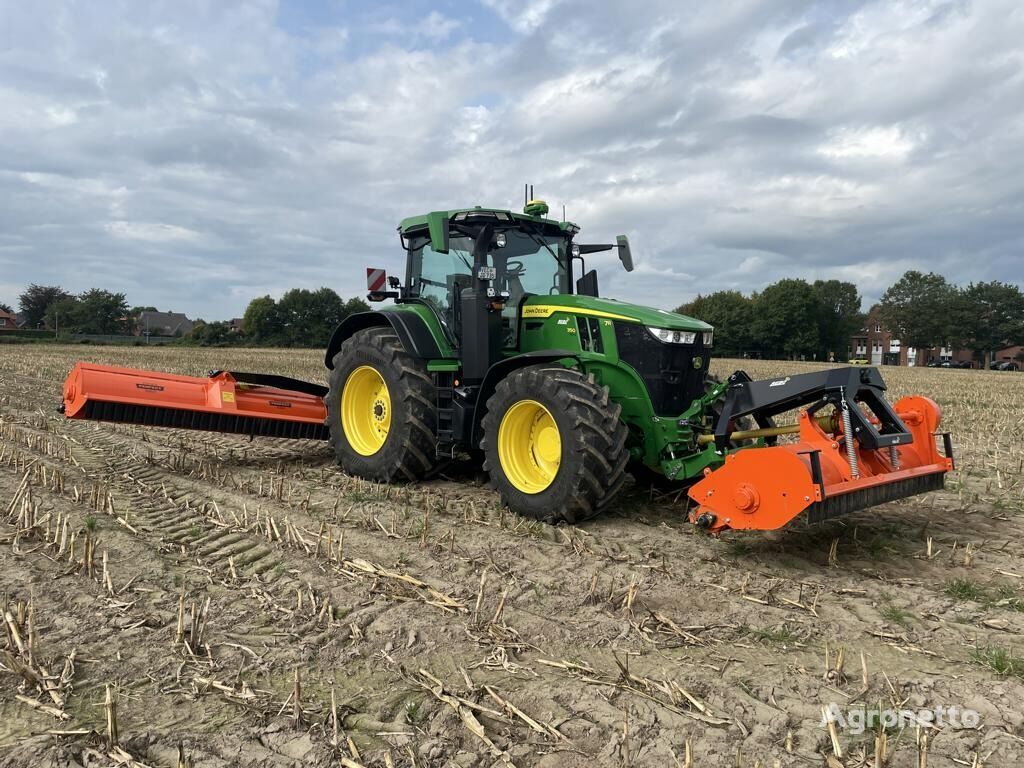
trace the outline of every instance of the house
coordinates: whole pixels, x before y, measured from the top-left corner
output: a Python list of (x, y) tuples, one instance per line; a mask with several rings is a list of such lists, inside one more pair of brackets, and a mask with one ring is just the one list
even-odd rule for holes
[(140, 312), (137, 325), (135, 329), (135, 335), (146, 336), (180, 337), (192, 330), (194, 323), (182, 313), (151, 311)]
[(872, 365), (922, 366), (934, 359), (960, 361), (973, 359), (970, 350), (920, 349), (903, 345), (899, 339), (885, 327), (881, 320), (879, 306), (875, 305), (869, 310), (864, 328), (850, 338), (850, 357), (854, 359), (866, 359)]
[(941, 347), (936, 347), (928, 350), (927, 361), (948, 362), (964, 367), (976, 367), (974, 352), (970, 349)]
[(883, 324), (880, 317), (880, 307), (876, 305), (869, 310), (865, 325), (860, 332), (852, 336), (850, 342), (851, 358), (868, 360), (871, 365), (923, 365), (928, 361), (924, 350), (918, 350), (912, 347), (905, 347)]
[(996, 351), (994, 355), (994, 361), (1019, 361), (1024, 360), (1024, 345), (1015, 345)]
[(18, 328), (20, 324), (18, 322), (17, 316), (13, 313), (0, 310), (0, 330), (13, 330)]
[(232, 318), (229, 322), (229, 332), (235, 334), (244, 334), (244, 320), (241, 318)]

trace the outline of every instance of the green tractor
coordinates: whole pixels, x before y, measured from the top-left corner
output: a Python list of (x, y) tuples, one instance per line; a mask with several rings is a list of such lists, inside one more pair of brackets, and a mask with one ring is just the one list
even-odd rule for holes
[[(383, 482), (412, 482), (429, 476), (461, 452), (478, 458), (503, 502), (516, 513), (549, 522), (576, 522), (598, 514), (612, 503), (630, 473), (644, 481), (686, 487), (695, 505), (689, 519), (707, 529), (775, 529), (804, 512), (815, 520), (942, 487), (944, 475), (953, 465), (951, 436), (937, 431), (941, 413), (933, 401), (915, 395), (890, 406), (883, 395), (885, 386), (875, 368), (835, 368), (756, 382), (740, 370), (721, 383), (708, 376), (714, 333), (712, 326), (688, 316), (600, 297), (596, 270), (586, 270), (585, 255), (616, 249), (626, 271), (634, 267), (627, 237), (603, 244), (577, 242), (577, 225), (549, 218), (545, 202), (528, 199), (522, 213), (481, 207), (435, 212), (402, 220), (398, 232), (407, 257), (404, 280), (367, 269), (370, 301), (394, 303), (348, 317), (334, 332), (325, 354), (330, 387), (266, 374), (218, 371), (203, 379), (79, 363), (67, 380), (61, 410), (66, 416), (277, 437), (329, 439), (340, 465), (350, 474)], [(797, 421), (777, 426), (775, 416), (795, 411)]]
[(386, 482), (419, 480), (460, 451), (481, 456), (491, 483), (512, 511), (545, 521), (576, 521), (598, 514), (617, 496), (631, 468), (661, 477), (689, 479), (722, 461), (713, 448), (693, 451), (694, 430), (710, 428), (708, 406), (721, 392), (706, 385), (714, 329), (707, 324), (686, 316), (599, 297), (596, 270), (585, 271), (584, 255), (616, 248), (625, 270), (633, 268), (628, 240), (620, 235), (615, 245), (578, 243), (576, 224), (546, 218), (548, 205), (534, 199), (520, 213), (479, 207), (431, 213), (403, 220), (398, 229), (407, 258), (404, 282), (391, 277), (389, 290), (382, 290), (383, 272), (370, 269), (371, 301), (394, 300), (376, 311), (349, 316), (334, 333), (325, 355), (330, 381), (326, 402), (331, 443), (343, 468), (352, 474)]

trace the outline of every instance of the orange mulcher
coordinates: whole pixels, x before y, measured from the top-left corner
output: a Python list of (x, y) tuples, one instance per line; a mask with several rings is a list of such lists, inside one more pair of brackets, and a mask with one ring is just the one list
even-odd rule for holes
[(71, 419), (88, 419), (269, 437), (327, 440), (326, 411), (323, 400), (328, 388), (282, 376), (221, 371), (213, 372), (206, 378), (200, 378), (79, 362), (65, 381), (61, 412)]
[[(884, 385), (876, 369), (841, 368), (773, 380), (753, 381), (740, 370), (729, 379), (729, 391), (714, 435), (701, 436), (698, 440), (725, 448), (753, 440), (756, 448), (727, 451), (724, 464), (716, 470), (705, 470), (705, 477), (690, 488), (689, 497), (699, 506), (689, 514), (694, 523), (714, 531), (729, 529), (777, 530), (805, 511), (809, 523), (943, 487), (945, 473), (955, 468), (950, 433), (938, 432), (942, 414), (937, 404), (923, 395), (904, 397), (891, 406), (883, 396)], [(772, 420), (776, 414), (796, 410), (796, 423), (777, 427)], [(754, 418), (759, 428), (747, 430), (732, 429), (742, 418)], [(781, 435), (797, 435), (796, 442), (777, 444)], [(937, 437), (943, 440), (943, 453), (938, 450)]]

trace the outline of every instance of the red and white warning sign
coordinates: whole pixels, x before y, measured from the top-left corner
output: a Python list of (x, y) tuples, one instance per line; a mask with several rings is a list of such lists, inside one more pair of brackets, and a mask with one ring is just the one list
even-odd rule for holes
[(384, 269), (366, 268), (367, 278), (367, 282), (368, 290), (372, 292), (378, 292), (384, 290), (386, 283), (386, 273)]

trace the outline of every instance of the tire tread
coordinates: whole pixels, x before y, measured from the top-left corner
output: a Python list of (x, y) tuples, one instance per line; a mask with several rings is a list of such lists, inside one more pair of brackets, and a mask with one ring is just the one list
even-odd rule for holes
[(344, 466), (348, 457), (346, 453), (347, 442), (341, 427), (340, 412), (340, 389), (344, 383), (336, 373), (341, 370), (354, 351), (368, 346), (376, 349), (388, 363), (399, 382), (398, 391), (391, 393), (391, 398), (403, 401), (407, 415), (403, 439), (395, 460), (359, 473), (368, 479), (386, 482), (399, 480), (411, 482), (421, 479), (435, 469), (436, 429), (437, 418), (433, 382), (421, 363), (407, 352), (398, 337), (390, 327), (371, 327), (357, 332), (344, 342), (333, 360), (334, 368), (331, 378), (331, 390), (326, 398), (331, 445), (339, 462)]
[[(549, 365), (529, 366), (512, 373), (497, 385), (492, 399), (523, 398), (538, 393), (559, 404), (571, 421), (571, 438), (574, 442), (573, 448), (582, 458), (582, 463), (572, 479), (572, 493), (551, 508), (537, 514), (523, 510), (527, 514), (548, 523), (575, 523), (598, 515), (608, 507), (624, 484), (628, 457), (626, 445), (628, 430), (620, 418), (622, 406), (610, 400), (608, 388), (597, 384), (593, 377), (576, 369)], [(480, 445), (485, 454), (484, 468), (491, 477), (491, 486), (501, 493), (504, 502), (516, 511), (494, 476), (502, 469), (495, 466), (497, 432), (501, 416), (489, 408), (482, 421), (484, 437)]]

